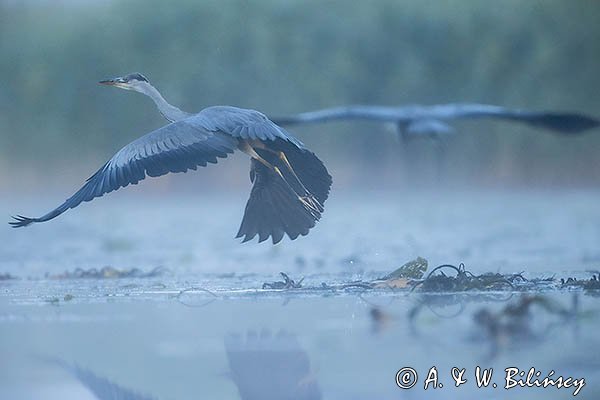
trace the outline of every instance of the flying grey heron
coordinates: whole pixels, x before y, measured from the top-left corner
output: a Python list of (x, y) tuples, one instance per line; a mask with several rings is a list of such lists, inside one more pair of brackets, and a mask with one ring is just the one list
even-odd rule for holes
[(411, 106), (397, 107), (354, 105), (330, 108), (272, 119), (278, 125), (288, 125), (318, 123), (340, 120), (366, 120), (395, 123), (401, 138), (406, 140), (410, 137), (425, 135), (436, 136), (455, 132), (447, 122), (452, 120), (461, 119), (491, 118), (517, 122), (565, 134), (576, 134), (600, 126), (600, 120), (581, 114), (573, 113), (544, 111), (540, 112), (506, 108), (493, 105), (465, 103), (456, 103), (427, 106), (417, 105)]
[(332, 179), (323, 163), (297, 139), (258, 111), (227, 106), (215, 106), (206, 108), (196, 114), (187, 113), (168, 103), (143, 75), (135, 73), (103, 81), (99, 83), (146, 94), (153, 100), (160, 112), (170, 123), (137, 139), (121, 149), (95, 173), (87, 180), (83, 187), (57, 208), (38, 218), (18, 216), (10, 224), (14, 227), (22, 227), (35, 223), (48, 221), (81, 204), (130, 184), (136, 184), (147, 176), (156, 177), (172, 172), (183, 172), (212, 163), (217, 163), (218, 158), (225, 158), (236, 150), (240, 150), (251, 157), (250, 179), (253, 184), (237, 237), (246, 242), (258, 235), (260, 243), (270, 236), (274, 244), (280, 242), (285, 233), (292, 241), (300, 235), (306, 235), (319, 219), (324, 210), (323, 205), (328, 196)]

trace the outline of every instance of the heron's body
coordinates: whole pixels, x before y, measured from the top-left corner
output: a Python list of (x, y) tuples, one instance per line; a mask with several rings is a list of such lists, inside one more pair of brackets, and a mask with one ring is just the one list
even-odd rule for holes
[(141, 137), (122, 148), (92, 176), (88, 179), (83, 187), (57, 208), (38, 218), (18, 217), (11, 224), (15, 227), (27, 226), (32, 223), (45, 222), (82, 203), (131, 184), (136, 184), (147, 176), (156, 177), (172, 172), (186, 172), (211, 163), (217, 163), (219, 158), (224, 158), (240, 149), (251, 157), (251, 169), (250, 174), (253, 185), (238, 235), (247, 241), (258, 235), (260, 242), (272, 237), (273, 244), (279, 242), (286, 233), (292, 240), (301, 235), (306, 235), (320, 218), (332, 181), (323, 163), (298, 140), (257, 111), (228, 106), (215, 106), (206, 108), (196, 114), (189, 114), (167, 103), (158, 92), (144, 77), (138, 74), (132, 74), (126, 77), (103, 82), (111, 85), (141, 92), (152, 98), (161, 112), (171, 123)]

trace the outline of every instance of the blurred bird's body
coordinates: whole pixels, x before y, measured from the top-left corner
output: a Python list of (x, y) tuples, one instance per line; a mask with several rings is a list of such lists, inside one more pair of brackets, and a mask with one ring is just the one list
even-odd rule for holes
[(215, 106), (206, 108), (196, 114), (187, 113), (167, 103), (157, 90), (141, 74), (135, 73), (127, 76), (104, 81), (100, 83), (142, 93), (152, 98), (162, 115), (172, 123), (141, 137), (119, 150), (108, 162), (89, 178), (84, 186), (60, 206), (40, 218), (16, 217), (12, 227), (26, 226), (32, 223), (47, 221), (80, 204), (130, 184), (136, 184), (147, 176), (156, 177), (172, 172), (183, 172), (212, 163), (217, 163), (218, 158), (224, 158), (239, 149), (251, 157), (250, 178), (253, 185), (237, 237), (244, 237), (245, 242), (259, 235), (259, 243), (271, 237), (274, 244), (279, 242), (286, 233), (292, 240), (301, 235), (306, 235), (319, 219), (324, 210), (323, 205), (328, 196), (332, 179), (322, 162), (298, 140), (257, 111), (228, 106)]

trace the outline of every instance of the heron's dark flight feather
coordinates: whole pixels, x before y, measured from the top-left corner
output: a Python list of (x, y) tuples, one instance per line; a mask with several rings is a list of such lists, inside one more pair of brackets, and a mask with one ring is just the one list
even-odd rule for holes
[[(277, 151), (282, 151), (286, 156), (303, 185), (312, 193), (322, 205), (327, 200), (332, 183), (332, 178), (322, 161), (313, 153), (309, 150), (305, 149), (297, 149), (292, 143), (282, 140), (276, 140), (268, 144), (268, 148)], [(284, 172), (288, 170), (282, 165), (282, 169)]]
[[(274, 244), (278, 243), (286, 233), (293, 241), (300, 235), (306, 235), (321, 217), (320, 211), (308, 208), (299, 198), (305, 193), (297, 193), (298, 187), (296, 183), (288, 182), (272, 170), (252, 158), (251, 163), (252, 176), (254, 176), (253, 185), (240, 228), (236, 237), (244, 237), (243, 242), (249, 241), (258, 235), (260, 243), (270, 236)], [(272, 157), (268, 161), (284, 171), (283, 165), (278, 164), (276, 158)], [(299, 171), (303, 171), (306, 165), (297, 165), (293, 166), (300, 177)], [(317, 197), (313, 192), (306, 195)], [(294, 148), (299, 152), (304, 150)], [(289, 174), (283, 174), (287, 178)], [(329, 186), (326, 191), (328, 194)]]
[(109, 161), (87, 180), (84, 186), (57, 208), (39, 218), (18, 217), (10, 224), (14, 227), (26, 226), (32, 223), (49, 221), (69, 209), (130, 184), (136, 184), (147, 176), (158, 177), (170, 172), (185, 172), (189, 169), (194, 169), (198, 166), (205, 166), (209, 163), (216, 163), (218, 158), (225, 158), (237, 148), (239, 140), (223, 132), (211, 132), (195, 124), (192, 117), (187, 119), (167, 125), (140, 138), (127, 145), (115, 154)]

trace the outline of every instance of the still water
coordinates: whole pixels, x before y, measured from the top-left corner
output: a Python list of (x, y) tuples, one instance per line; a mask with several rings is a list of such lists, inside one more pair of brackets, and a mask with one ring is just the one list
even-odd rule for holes
[[(599, 302), (595, 291), (559, 285), (558, 278), (588, 279), (600, 269), (600, 211), (597, 192), (537, 193), (476, 193), (447, 195), (386, 193), (332, 198), (324, 218), (308, 237), (276, 246), (238, 243), (233, 239), (241, 214), (243, 199), (155, 198), (139, 204), (134, 196), (123, 196), (67, 213), (62, 220), (22, 230), (0, 229), (0, 273), (16, 278), (0, 281), (0, 399), (418, 399), (491, 398), (564, 399), (573, 397), (577, 385), (585, 381), (576, 398), (596, 399), (600, 390)], [(440, 264), (463, 264), (472, 272), (522, 273), (526, 279), (556, 277), (554, 283), (536, 290), (472, 291), (465, 293), (426, 293), (404, 289), (322, 289), (322, 282), (330, 286), (353, 281), (369, 281), (386, 274), (419, 255), (429, 260), (429, 270)], [(533, 379), (571, 377), (570, 388), (505, 388), (507, 367), (526, 372), (535, 367)], [(80, 272), (107, 266), (123, 271), (139, 268), (134, 277), (82, 278)], [(262, 290), (263, 283), (279, 280), (281, 270), (297, 281), (304, 277), (301, 289)], [(418, 380), (412, 389), (400, 389), (395, 381), (398, 370), (412, 367)], [(475, 367), (494, 370), (488, 388), (477, 388)], [(33, 200), (18, 203), (19, 210), (44, 210), (44, 204)], [(455, 379), (463, 368), (466, 382), (455, 388)], [(2, 209), (15, 208), (11, 200), (3, 200)]]

